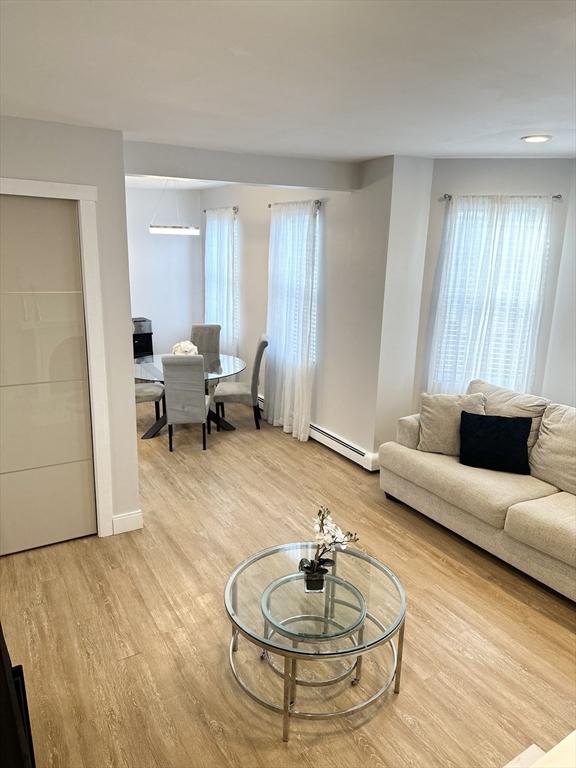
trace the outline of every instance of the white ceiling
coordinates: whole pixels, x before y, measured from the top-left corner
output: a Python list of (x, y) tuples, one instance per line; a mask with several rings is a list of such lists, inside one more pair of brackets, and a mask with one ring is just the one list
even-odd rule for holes
[(160, 176), (140, 175), (126, 175), (126, 188), (146, 189), (189, 190), (202, 190), (216, 188), (232, 184), (232, 182), (213, 181)]
[[(242, 152), (343, 159), (362, 159), (394, 153), (436, 156), (562, 156), (574, 153), (575, 27), (576, 5), (570, 0), (197, 0), (26, 0), (2, 0), (0, 81), (4, 114), (124, 130), (126, 138)], [(528, 133), (552, 133), (554, 140), (544, 145), (527, 145), (518, 138)]]

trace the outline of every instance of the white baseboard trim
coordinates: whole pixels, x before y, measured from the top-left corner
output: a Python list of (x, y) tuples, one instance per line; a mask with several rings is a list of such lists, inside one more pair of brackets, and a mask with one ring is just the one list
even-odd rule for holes
[(374, 471), (378, 469), (377, 454), (365, 451), (361, 448), (347, 441), (343, 438), (320, 427), (314, 424), (310, 424), (310, 437), (358, 464), (369, 471)]
[(112, 519), (113, 529), (113, 535), (119, 534), (143, 528), (143, 516), (142, 511), (139, 509), (133, 511), (114, 515)]
[(365, 460), (365, 468), (372, 472), (379, 471), (380, 467), (379, 462), (379, 456), (377, 452), (370, 452), (366, 453)]
[[(310, 424), (310, 438), (315, 440), (353, 461), (369, 471), (377, 471), (379, 468), (377, 453), (369, 452), (339, 436), (315, 424)], [(265, 400), (259, 395), (258, 399), (262, 408)]]

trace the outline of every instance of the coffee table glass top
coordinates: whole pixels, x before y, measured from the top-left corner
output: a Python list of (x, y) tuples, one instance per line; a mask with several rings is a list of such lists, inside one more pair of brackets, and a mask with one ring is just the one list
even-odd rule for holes
[(353, 654), (380, 644), (396, 632), (404, 619), (406, 608), (405, 592), (397, 576), (388, 568), (377, 560), (356, 549), (347, 548), (331, 554), (335, 561), (326, 578), (323, 592), (306, 592), (304, 575), (297, 570), (301, 558), (313, 558), (316, 546), (315, 542), (301, 542), (275, 546), (257, 553), (239, 565), (229, 578), (225, 592), (225, 606), (234, 625), (246, 636), (268, 650), (289, 651), (293, 654), (337, 656)]
[[(204, 353), (204, 358), (205, 380), (216, 380), (237, 374), (243, 371), (246, 367), (246, 363), (241, 359), (232, 355), (211, 353)], [(134, 375), (136, 379), (155, 381), (164, 381), (162, 361), (163, 354), (155, 354), (135, 359), (134, 364)]]

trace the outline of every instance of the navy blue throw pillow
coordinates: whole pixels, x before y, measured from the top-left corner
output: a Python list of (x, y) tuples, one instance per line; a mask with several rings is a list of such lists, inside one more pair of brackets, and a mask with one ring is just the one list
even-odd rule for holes
[(463, 411), (461, 415), (460, 430), (460, 463), (470, 466), (525, 475), (530, 474), (527, 442), (531, 427), (532, 418), (526, 417), (510, 417), (473, 414)]

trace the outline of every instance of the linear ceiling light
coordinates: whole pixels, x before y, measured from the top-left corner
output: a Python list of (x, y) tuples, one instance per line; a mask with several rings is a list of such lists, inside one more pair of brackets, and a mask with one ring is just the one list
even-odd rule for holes
[(169, 225), (149, 224), (149, 234), (177, 235), (182, 236), (200, 236), (200, 227), (173, 225)]
[(524, 142), (529, 143), (544, 143), (550, 141), (553, 137), (550, 135), (529, 135), (521, 137)]
[[(168, 177), (165, 177), (163, 186), (156, 209), (149, 227), (149, 234), (175, 235), (184, 236), (200, 236), (200, 227), (196, 226), (185, 225), (181, 223), (180, 208), (179, 203), (180, 191), (175, 180)], [(156, 224), (155, 221), (165, 193), (169, 183), (174, 183), (176, 216), (175, 217), (177, 223), (173, 224)]]

